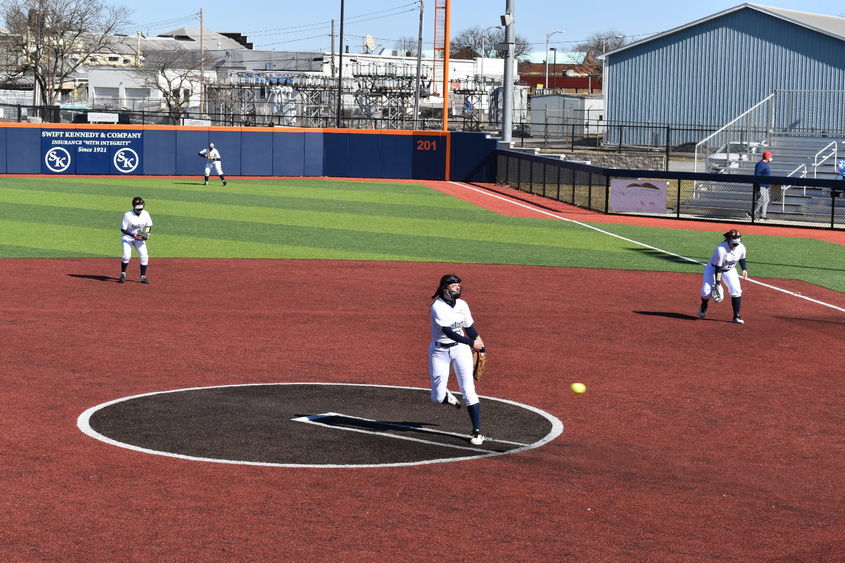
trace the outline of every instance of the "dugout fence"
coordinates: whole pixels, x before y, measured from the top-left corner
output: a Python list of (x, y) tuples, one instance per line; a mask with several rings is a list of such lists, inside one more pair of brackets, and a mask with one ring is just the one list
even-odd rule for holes
[[(496, 149), (496, 184), (501, 185), (606, 214), (636, 215), (680, 219), (748, 223), (763, 222), (754, 212), (754, 204), (759, 193), (755, 182), (760, 180), (752, 175), (739, 175), (607, 168), (509, 149)], [(840, 229), (845, 228), (845, 182), (837, 180), (772, 176), (767, 178), (772, 184), (767, 225)], [(637, 205), (636, 196), (643, 194), (649, 197), (659, 188), (666, 196), (661, 206)], [(787, 198), (802, 197), (802, 203), (785, 205)]]

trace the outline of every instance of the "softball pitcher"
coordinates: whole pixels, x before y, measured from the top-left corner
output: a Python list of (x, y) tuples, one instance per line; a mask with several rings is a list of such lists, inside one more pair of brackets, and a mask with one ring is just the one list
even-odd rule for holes
[(473, 375), (473, 364), (471, 348), (484, 351), (484, 344), (474, 326), (474, 321), (467, 303), (461, 298), (461, 279), (452, 273), (442, 277), (437, 290), (431, 299), (435, 299), (430, 308), (431, 330), (431, 343), (429, 349), (429, 369), (432, 401), (460, 408), (461, 403), (447, 388), (451, 368), (453, 368), (467, 408), (472, 426), (472, 435), (469, 441), (475, 445), (480, 445), (487, 439), (480, 431), (480, 402), (475, 390)]
[(735, 228), (723, 234), (725, 241), (719, 244), (705, 267), (700, 295), (701, 299), (701, 304), (698, 316), (701, 318), (705, 317), (708, 307), (709, 300), (713, 294), (714, 286), (719, 286), (723, 281), (731, 297), (734, 323), (745, 324), (740, 314), (741, 298), (742, 292), (739, 275), (735, 267), (738, 262), (742, 270), (742, 278), (746, 279), (748, 275), (746, 265), (746, 249), (741, 240), (741, 235)]
[(131, 257), (131, 249), (135, 248), (140, 258), (140, 283), (145, 284), (149, 283), (146, 275), (149, 258), (146, 241), (149, 237), (153, 222), (149, 213), (144, 209), (145, 203), (141, 197), (135, 197), (132, 201), (133, 208), (124, 214), (121, 225), (123, 252), (121, 262), (121, 272), (117, 283), (124, 283), (126, 279), (126, 270)]

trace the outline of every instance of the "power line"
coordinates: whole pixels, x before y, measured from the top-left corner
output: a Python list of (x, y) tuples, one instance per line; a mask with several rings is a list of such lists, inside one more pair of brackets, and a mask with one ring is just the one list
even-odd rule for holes
[[(281, 28), (277, 28), (244, 32), (249, 37), (272, 37), (276, 35), (290, 35), (298, 30), (303, 33), (322, 30), (326, 30), (326, 37), (331, 27), (331, 20), (324, 20), (322, 21)], [(419, 2), (411, 2), (391, 8), (362, 14), (345, 18), (345, 24), (359, 24), (397, 16), (416, 11)], [(300, 40), (306, 40), (321, 36), (318, 35), (269, 43), (264, 43), (261, 45), (271, 45), (294, 42)]]
[(196, 12), (188, 15), (142, 24), (134, 24), (136, 29), (146, 30), (149, 35), (150, 30), (152, 30), (175, 26), (185, 23), (199, 20), (200, 12)]

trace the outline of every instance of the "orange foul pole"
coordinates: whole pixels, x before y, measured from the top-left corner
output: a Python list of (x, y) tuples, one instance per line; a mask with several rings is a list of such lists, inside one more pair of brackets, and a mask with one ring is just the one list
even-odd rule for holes
[[(449, 108), (450, 104), (449, 95), (450, 88), (449, 79), (450, 44), (450, 0), (435, 0), (434, 17), (435, 28), (434, 35), (434, 67), (435, 71), (434, 82), (436, 89), (437, 79), (441, 79), (440, 85), (443, 102), (442, 107), (442, 130), (447, 133), (449, 129)], [(450, 135), (446, 134), (446, 148), (444, 178), (450, 180), (450, 164), (451, 142)], [(443, 74), (437, 77), (439, 69)]]

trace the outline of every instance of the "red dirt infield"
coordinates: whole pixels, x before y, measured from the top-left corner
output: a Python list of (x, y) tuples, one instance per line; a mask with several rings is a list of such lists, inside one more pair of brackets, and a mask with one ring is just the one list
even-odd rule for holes
[[(153, 259), (150, 285), (113, 283), (118, 259), (3, 259), (1, 272), (4, 386), (2, 475), (5, 488), (0, 547), (14, 561), (61, 560), (213, 561), (234, 560), (620, 560), (836, 560), (845, 553), (845, 434), (841, 409), (845, 395), (841, 380), (845, 318), (839, 312), (752, 284), (745, 284), (744, 327), (730, 323), (729, 303), (712, 305), (707, 320), (695, 319), (699, 275), (511, 266), (309, 261)], [(271, 382), (340, 382), (426, 387), (429, 298), (440, 275), (453, 270), (464, 278), (466, 296), (491, 355), (490, 375), (479, 387), (480, 394), (529, 404), (564, 421), (564, 434), (540, 448), (517, 454), (453, 463), (391, 468), (317, 469), (242, 466), (180, 460), (130, 451), (91, 439), (76, 428), (78, 414), (97, 404), (132, 395), (190, 387)], [(791, 281), (788, 287), (843, 307), (843, 294)], [(587, 383), (583, 396), (568, 391), (572, 381)]]

